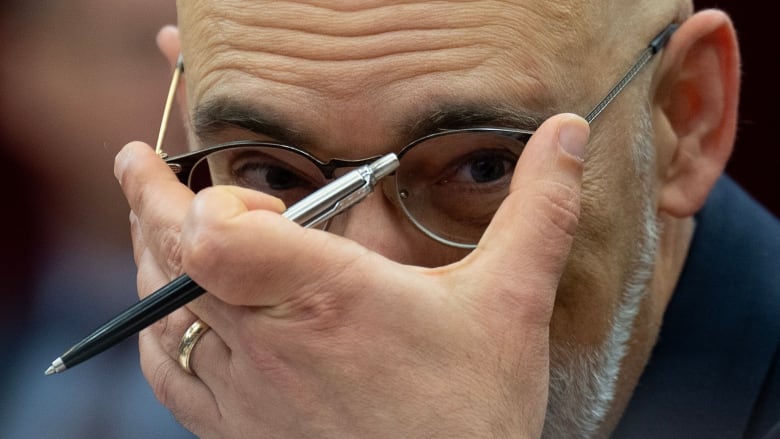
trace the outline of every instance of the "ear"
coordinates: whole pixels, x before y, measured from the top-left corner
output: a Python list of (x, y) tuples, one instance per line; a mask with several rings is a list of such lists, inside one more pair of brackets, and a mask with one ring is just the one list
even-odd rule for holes
[(656, 139), (658, 144), (658, 168), (660, 180), (659, 210), (680, 218), (691, 216), (701, 208), (714, 184), (721, 174), (732, 151), (736, 128), (740, 76), (739, 53), (734, 29), (728, 15), (716, 10), (707, 10), (695, 14), (683, 23), (669, 42), (659, 71), (661, 79), (657, 86), (654, 103), (654, 121)]
[[(158, 32), (156, 40), (159, 50), (168, 61), (171, 67), (171, 71), (175, 69), (181, 50), (178, 27), (170, 25), (164, 27)], [(187, 107), (186, 87), (181, 79), (176, 92), (176, 100), (186, 128), (188, 140), (191, 140), (191, 133)], [(186, 59), (185, 61), (185, 73), (186, 71)]]

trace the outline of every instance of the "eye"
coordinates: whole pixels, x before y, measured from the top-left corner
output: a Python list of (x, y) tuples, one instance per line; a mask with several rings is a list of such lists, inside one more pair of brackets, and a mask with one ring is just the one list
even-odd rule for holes
[(316, 185), (300, 172), (285, 163), (265, 155), (254, 154), (250, 157), (243, 157), (235, 161), (232, 165), (232, 173), (237, 184), (243, 186), (266, 192), (298, 190), (311, 191), (316, 190)]
[(291, 172), (285, 169), (277, 168), (268, 168), (266, 171), (266, 177), (269, 187), (278, 190), (290, 189), (301, 185), (302, 180)]
[(267, 161), (261, 161), (254, 158), (249, 160), (241, 160), (240, 163), (234, 163), (232, 174), (233, 174), (236, 182), (242, 186), (253, 188), (260, 190), (287, 190), (306, 185), (305, 181), (293, 171), (289, 169)]
[(444, 184), (450, 183), (469, 184), (486, 184), (500, 181), (511, 177), (517, 158), (507, 151), (503, 150), (487, 151), (483, 150), (474, 152), (466, 156), (459, 158), (451, 163), (449, 171), (445, 173), (445, 177), (439, 181)]

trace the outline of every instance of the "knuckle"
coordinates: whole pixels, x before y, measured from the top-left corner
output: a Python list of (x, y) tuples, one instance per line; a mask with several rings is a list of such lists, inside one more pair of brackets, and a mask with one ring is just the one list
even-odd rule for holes
[[(177, 385), (182, 378), (183, 372), (177, 362), (166, 355), (162, 359), (154, 354), (154, 349), (147, 350), (142, 347), (146, 344), (141, 342), (141, 371), (152, 389), (153, 393), (160, 403), (169, 409), (180, 423), (186, 427), (195, 425), (196, 418), (188, 395), (177, 390)], [(143, 331), (140, 337), (154, 337), (149, 331)]]
[(148, 248), (145, 243), (141, 229), (139, 224), (132, 214), (131, 217), (131, 224), (130, 228), (133, 251), (134, 261), (136, 265), (140, 268), (141, 262), (143, 260), (143, 256)]
[(167, 407), (174, 408), (175, 400), (171, 391), (171, 382), (179, 371), (176, 369), (179, 365), (174, 364), (173, 360), (167, 359), (152, 366), (146, 367), (152, 367), (151, 371), (145, 370), (144, 372), (156, 398)]
[(182, 256), (181, 227), (178, 225), (168, 225), (161, 228), (160, 234), (161, 256), (161, 263), (167, 268), (169, 277), (174, 277), (182, 273)]
[(143, 240), (143, 234), (141, 229), (141, 225), (138, 218), (136, 214), (131, 209), (129, 216), (129, 220), (131, 236), (133, 242), (139, 242)]
[[(162, 286), (164, 280), (161, 280), (159, 275), (156, 271), (149, 267), (144, 263), (138, 265), (138, 271), (136, 275), (136, 284), (139, 297), (143, 298), (149, 295)], [(139, 258), (144, 259), (145, 252)]]
[(177, 355), (180, 341), (185, 332), (190, 324), (192, 324), (193, 318), (183, 316), (181, 312), (176, 312), (158, 321), (154, 326), (154, 332), (158, 334), (161, 346), (167, 352)]
[(161, 319), (153, 325), (153, 331), (158, 334), (160, 342), (163, 348), (167, 352), (174, 352), (174, 349), (178, 349), (178, 345), (174, 348), (172, 340), (175, 336), (172, 334), (171, 321), (172, 317), (170, 315)]
[(225, 245), (224, 240), (220, 239), (218, 231), (211, 228), (207, 229), (199, 227), (187, 232), (183, 239), (179, 244), (179, 258), (182, 266), (188, 274), (196, 276), (214, 267), (214, 263), (222, 258), (220, 256)]
[(127, 172), (121, 176), (124, 181), (120, 181), (120, 183), (125, 190), (131, 209), (137, 213), (139, 217), (143, 218), (147, 212), (154, 206), (155, 194), (155, 187), (142, 181), (138, 181), (130, 178), (130, 172)]
[(174, 277), (181, 273), (181, 226), (177, 224), (162, 224), (164, 218), (150, 213), (156, 209), (162, 209), (166, 207), (158, 206), (159, 202), (145, 185), (140, 185), (135, 194), (135, 214), (131, 214), (131, 231), (138, 240), (145, 239), (152, 239), (157, 242), (146, 242), (157, 249), (157, 259), (168, 275)]

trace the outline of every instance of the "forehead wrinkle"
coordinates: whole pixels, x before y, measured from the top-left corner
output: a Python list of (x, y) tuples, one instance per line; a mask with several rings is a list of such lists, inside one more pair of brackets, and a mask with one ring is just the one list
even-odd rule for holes
[[(212, 10), (210, 15), (220, 20), (243, 26), (255, 28), (280, 28), (305, 32), (323, 36), (339, 36), (346, 37), (371, 35), (402, 30), (413, 30), (459, 28), (469, 28), (482, 26), (486, 17), (499, 17), (502, 11), (491, 2), (482, 1), (460, 2), (456, 8), (448, 2), (422, 3), (418, 2), (397, 4), (363, 8), (347, 11), (309, 5), (301, 2), (287, 2), (253, 3), (247, 6), (230, 10), (228, 15), (222, 5)], [(463, 5), (480, 8), (479, 18), (468, 8)]]
[[(273, 53), (251, 49), (212, 46), (199, 52), (207, 56), (191, 58), (186, 54), (188, 72), (198, 81), (188, 81), (188, 93), (193, 103), (201, 99), (215, 87), (224, 86), (228, 84), (243, 86), (263, 92), (264, 84), (270, 86), (286, 85), (290, 87), (287, 92), (307, 94), (321, 98), (349, 99), (359, 95), (373, 94), (384, 87), (443, 74), (449, 75), (450, 80), (457, 77), (465, 77), (480, 68), (494, 62), (499, 55), (487, 53), (478, 45), (463, 47), (448, 47), (387, 54), (371, 59), (338, 60), (316, 59), (306, 60), (281, 53)], [(527, 65), (512, 72), (512, 76), (519, 80), (522, 76), (534, 76), (532, 67), (537, 61), (529, 59)], [(484, 75), (484, 80), (492, 80), (488, 75)]]
[[(515, 3), (484, 1), (462, 2), (454, 6), (446, 2), (381, 6), (344, 11), (337, 9), (280, 2), (265, 4), (238, 1), (212, 2), (195, 0), (191, 8), (181, 4), (183, 41), (190, 34), (197, 36), (197, 48), (182, 41), (189, 70), (198, 79), (197, 90), (189, 90), (193, 105), (214, 85), (250, 83), (261, 93), (263, 81), (293, 86), (301, 93), (326, 98), (348, 99), (361, 94), (371, 94), (388, 85), (439, 74), (464, 77), (474, 73), (488, 82), (499, 80), (508, 83), (543, 84), (545, 89), (556, 78), (556, 59), (577, 51), (582, 44), (578, 29), (584, 25), (575, 20), (583, 6), (535, 4), (533, 8), (520, 2)], [(483, 75), (479, 69), (484, 66), (511, 68)], [(528, 99), (545, 100), (537, 86)], [(567, 62), (576, 63), (570, 56)], [(319, 17), (314, 21), (305, 17)]]
[(249, 2), (212, 2), (198, 11), (202, 18), (209, 21), (208, 26), (230, 23), (251, 28), (261, 28), (295, 30), (322, 36), (340, 36), (344, 37), (373, 35), (403, 30), (446, 29), (479, 27), (485, 24), (485, 19), (494, 22), (506, 13), (506, 6), (491, 0), (478, 0), (458, 2), (445, 1), (427, 2), (395, 2), (391, 4), (372, 4), (365, 2), (353, 2), (354, 8), (340, 9), (299, 1)]
[[(411, 17), (399, 19), (398, 14), (385, 15), (393, 19), (377, 20), (375, 14), (371, 14), (372, 19), (364, 20), (336, 15), (342, 19), (313, 20), (305, 14), (284, 10), (292, 15), (278, 18), (269, 13), (253, 14), (243, 11), (239, 14), (208, 14), (192, 23), (192, 32), (201, 37), (205, 46), (215, 55), (227, 50), (291, 58), (304, 61), (364, 61), (393, 55), (455, 49), (487, 49), (490, 45), (485, 42), (483, 36), (489, 32), (485, 23), (477, 23), (470, 19), (468, 24), (460, 21), (435, 19), (415, 20)], [(456, 9), (454, 15), (464, 12)]]
[[(196, 84), (188, 82), (188, 93), (192, 105), (216, 93), (228, 93), (230, 88), (241, 89), (244, 93), (262, 96), (272, 89), (278, 90), (283, 86), (285, 95), (299, 97), (304, 100), (325, 100), (336, 103), (374, 94), (387, 87), (442, 74), (453, 76), (466, 75), (486, 62), (482, 56), (459, 51), (457, 56), (453, 56), (451, 51), (438, 51), (391, 55), (369, 61), (340, 61), (335, 66), (333, 61), (302, 61), (296, 58), (263, 54), (264, 62), (245, 62), (250, 57), (257, 59), (257, 52), (225, 50), (211, 57), (212, 62), (201, 67)], [(399, 68), (399, 65), (415, 64), (415, 68)]]
[(212, 42), (213, 47), (228, 50), (297, 59), (303, 61), (366, 61), (389, 56), (423, 52), (454, 50), (491, 49), (494, 45), (481, 42), (474, 38), (474, 33), (488, 33), (479, 29), (469, 32), (459, 29), (404, 30), (361, 36), (325, 36), (300, 31), (277, 28), (265, 28), (261, 29), (247, 28), (246, 34), (252, 33), (253, 38), (238, 38), (230, 39), (230, 32), (219, 33), (223, 39)]
[(200, 35), (209, 37), (212, 45), (287, 56), (307, 60), (331, 60), (368, 59), (399, 53), (473, 46), (478, 44), (503, 48), (533, 44), (550, 46), (550, 40), (579, 40), (576, 36), (583, 26), (578, 24), (581, 10), (570, 6), (552, 5), (543, 8), (531, 7), (520, 2), (509, 6), (506, 2), (487, 1), (466, 2), (404, 3), (346, 12), (298, 3), (282, 2), (260, 3), (252, 2), (241, 7), (230, 7), (231, 3), (215, 2), (209, 5), (198, 20), (192, 20), (192, 26)]
[(345, 100), (360, 95), (372, 94), (381, 88), (392, 84), (439, 74), (465, 75), (490, 61), (489, 57), (475, 47), (444, 48), (389, 54), (372, 59), (342, 60), (307, 60), (282, 54), (223, 47), (219, 49), (214, 48), (206, 50), (208, 61), (190, 60), (187, 68), (191, 75), (198, 78), (197, 84), (188, 83), (188, 92), (194, 102), (202, 99), (218, 87), (230, 84), (255, 89), (262, 95), (264, 85), (271, 86), (287, 85), (287, 93), (299, 93), (321, 98)]

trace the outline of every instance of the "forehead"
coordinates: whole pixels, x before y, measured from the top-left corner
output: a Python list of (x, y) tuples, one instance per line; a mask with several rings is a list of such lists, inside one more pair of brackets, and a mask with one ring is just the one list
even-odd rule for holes
[[(210, 100), (254, 100), (267, 109), (270, 103), (284, 101), (296, 108), (297, 116), (327, 109), (343, 119), (349, 114), (363, 114), (381, 107), (392, 117), (393, 108), (425, 106), (444, 99), (517, 106), (531, 111), (555, 106), (561, 100), (564, 71), (569, 81), (579, 84), (566, 90), (568, 102), (578, 101), (576, 95), (588, 89), (582, 81), (594, 75), (585, 75), (583, 47), (594, 45), (594, 2), (535, 0), (508, 2), (384, 2), (380, 1), (262, 2), (243, 0), (186, 0), (179, 3), (179, 17), (185, 61), (190, 111)], [(278, 107), (273, 110), (283, 113), (287, 110)]]

